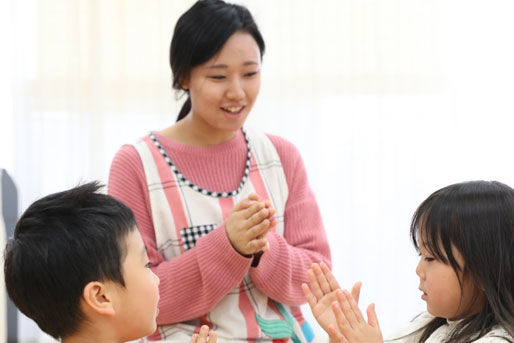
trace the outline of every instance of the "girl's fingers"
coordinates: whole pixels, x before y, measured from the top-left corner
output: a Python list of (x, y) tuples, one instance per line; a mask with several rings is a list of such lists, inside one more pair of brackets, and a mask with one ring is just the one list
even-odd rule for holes
[(358, 324), (358, 320), (345, 294), (342, 290), (338, 290), (336, 294), (337, 296), (338, 302), (346, 320), (352, 328), (356, 328)]
[(302, 288), (304, 296), (308, 303), (311, 309), (311, 311), (316, 304), (317, 304), (317, 300), (313, 293), (311, 291), (308, 285), (304, 283), (302, 283)]
[(336, 323), (337, 323), (339, 329), (343, 334), (348, 332), (351, 328), (351, 326), (342, 310), (340, 303), (336, 302), (332, 302), (332, 310), (336, 319)]
[(365, 322), (365, 320), (357, 304), (353, 298), (347, 290), (344, 290), (344, 295), (345, 293), (346, 298), (349, 303), (354, 314), (357, 319), (357, 321), (361, 323), (364, 322)]
[(367, 311), (368, 320), (368, 324), (375, 328), (380, 328), (379, 325), (378, 318), (376, 314), (375, 307), (375, 306), (373, 303), (369, 305)]
[(317, 300), (320, 300), (324, 295), (324, 294), (321, 289), (317, 279), (313, 270), (313, 268), (318, 264), (313, 264), (311, 268), (307, 271), (307, 275), (309, 279), (310, 287), (313, 293)]
[(312, 268), (316, 277), (318, 281), (318, 283), (323, 294), (327, 294), (331, 292), (332, 290), (330, 285), (326, 277), (321, 268), (318, 264), (314, 264)]
[(359, 302), (360, 294), (362, 283), (363, 282), (356, 282), (353, 286), (351, 292), (352, 297), (358, 305)]
[(337, 330), (336, 329), (333, 324), (330, 324), (328, 327), (328, 333), (331, 339), (330, 338), (330, 342), (343, 343), (348, 343), (344, 335), (343, 335)]
[(332, 291), (340, 288), (339, 284), (327, 265), (323, 262), (321, 262), (320, 265), (321, 270), (325, 276), (325, 277), (327, 280)]

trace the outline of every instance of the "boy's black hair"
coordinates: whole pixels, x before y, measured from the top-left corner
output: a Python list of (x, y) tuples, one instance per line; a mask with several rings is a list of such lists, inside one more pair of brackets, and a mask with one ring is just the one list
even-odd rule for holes
[[(448, 186), (437, 191), (428, 197), (418, 208), (413, 217), (410, 230), (412, 242), (419, 252), (420, 239), (426, 248), (434, 257), (453, 268), (462, 287), (462, 277), (468, 277), (474, 281), (474, 287), (484, 293), (484, 305), (480, 312), (461, 321), (446, 342), (468, 342), (473, 341), (484, 335), (497, 325), (501, 325), (514, 338), (514, 189), (497, 181), (473, 181)], [(420, 342), (424, 342), (437, 328), (446, 323), (446, 318), (434, 318), (423, 330)], [(452, 251), (452, 245), (458, 250), (464, 261), (463, 269), (459, 266)], [(503, 337), (508, 342), (509, 338)]]
[[(265, 43), (256, 23), (248, 9), (240, 5), (227, 3), (221, 0), (199, 0), (177, 20), (170, 48), (170, 64), (173, 75), (173, 89), (182, 90), (181, 83), (189, 77), (192, 68), (207, 61), (215, 55), (235, 32), (244, 32), (250, 34), (254, 39), (259, 47), (261, 59), (265, 50)], [(181, 109), (178, 116), (177, 121), (185, 117), (191, 109), (191, 100), (188, 93), (188, 98)]]
[(123, 286), (122, 263), (127, 253), (126, 236), (137, 227), (132, 211), (126, 206), (112, 197), (98, 192), (102, 186), (95, 181), (69, 190), (49, 195), (33, 203), (25, 212), (16, 224), (14, 237), (8, 241), (5, 252), (5, 281), (9, 296), (22, 313), (33, 319), (43, 331), (56, 338), (65, 337), (77, 331), (84, 317), (80, 309), (80, 299), (85, 286), (92, 281), (113, 281)]

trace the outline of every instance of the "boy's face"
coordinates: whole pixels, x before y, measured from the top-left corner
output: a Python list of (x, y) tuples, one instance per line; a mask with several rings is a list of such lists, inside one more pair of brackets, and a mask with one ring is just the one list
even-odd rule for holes
[(116, 313), (117, 332), (119, 332), (123, 341), (133, 340), (153, 333), (156, 329), (156, 317), (158, 313), (159, 289), (158, 291), (159, 278), (151, 271), (149, 262), (144, 244), (138, 230), (134, 229), (126, 238), (127, 252), (125, 259), (122, 264), (123, 275), (125, 283), (125, 287), (118, 285), (114, 304)]

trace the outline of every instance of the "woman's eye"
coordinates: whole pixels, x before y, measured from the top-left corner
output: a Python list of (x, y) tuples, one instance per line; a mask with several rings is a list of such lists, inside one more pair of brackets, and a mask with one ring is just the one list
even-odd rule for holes
[(256, 71), (254, 72), (247, 73), (243, 76), (247, 77), (251, 77), (255, 76), (258, 72)]
[(146, 265), (145, 263), (145, 268), (150, 268), (154, 265), (150, 262), (149, 261)]
[(216, 75), (212, 76), (209, 76), (209, 78), (216, 80), (221, 80), (225, 79), (225, 76), (221, 75)]
[(425, 261), (430, 262), (434, 260), (434, 258), (430, 257), (425, 257), (425, 259), (424, 257)]

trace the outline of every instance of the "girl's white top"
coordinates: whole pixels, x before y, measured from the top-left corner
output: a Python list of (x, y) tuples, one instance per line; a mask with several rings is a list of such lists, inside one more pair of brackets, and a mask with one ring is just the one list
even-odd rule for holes
[[(426, 312), (424, 312), (417, 317), (404, 328), (386, 339), (385, 342), (404, 343), (418, 343), (423, 330), (419, 330), (430, 322), (435, 317)], [(491, 343), (489, 342), (499, 343), (514, 342), (514, 338), (509, 335), (501, 326), (496, 326), (485, 335), (472, 342), (481, 343)], [(459, 322), (460, 321), (452, 321), (448, 320), (446, 324), (443, 325), (433, 332), (431, 336), (424, 343), (437, 343), (446, 342), (448, 338)]]

